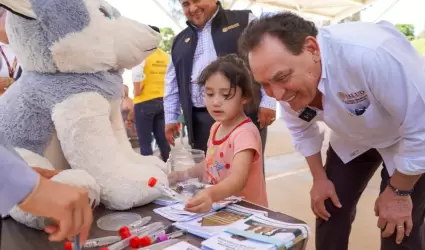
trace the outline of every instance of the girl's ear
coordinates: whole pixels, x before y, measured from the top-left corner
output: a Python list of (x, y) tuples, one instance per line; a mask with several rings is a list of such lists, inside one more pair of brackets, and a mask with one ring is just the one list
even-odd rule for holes
[(245, 105), (249, 103), (249, 99), (245, 97), (243, 97), (242, 100), (242, 104)]

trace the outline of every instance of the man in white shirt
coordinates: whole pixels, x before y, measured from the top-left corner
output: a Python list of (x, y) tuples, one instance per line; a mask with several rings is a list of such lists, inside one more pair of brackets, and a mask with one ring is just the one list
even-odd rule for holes
[[(239, 47), (243, 56), (247, 59), (255, 79), (262, 85), (268, 95), (277, 99), (285, 110), (284, 118), (292, 134), (296, 149), (306, 157), (313, 177), (313, 186), (311, 190), (311, 207), (317, 217), (316, 230), (316, 246), (318, 250), (346, 250), (352, 223), (354, 219), (358, 200), (376, 170), (383, 161), (381, 191), (375, 203), (375, 212), (378, 219), (378, 226), (382, 231), (381, 250), (406, 249), (425, 249), (424, 215), (425, 211), (425, 178), (420, 176), (425, 172), (425, 76), (423, 60), (407, 39), (391, 23), (383, 22), (377, 24), (360, 22), (339, 24), (317, 29), (314, 24), (292, 13), (280, 13), (251, 22), (239, 40)], [(324, 168), (320, 153), (324, 137), (316, 123), (321, 119), (333, 130)]]

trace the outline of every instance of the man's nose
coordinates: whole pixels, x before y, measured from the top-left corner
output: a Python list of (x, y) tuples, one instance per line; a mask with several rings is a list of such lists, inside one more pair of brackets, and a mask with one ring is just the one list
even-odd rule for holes
[(193, 4), (189, 6), (189, 10), (191, 14), (195, 14), (195, 13), (197, 9), (196, 5)]

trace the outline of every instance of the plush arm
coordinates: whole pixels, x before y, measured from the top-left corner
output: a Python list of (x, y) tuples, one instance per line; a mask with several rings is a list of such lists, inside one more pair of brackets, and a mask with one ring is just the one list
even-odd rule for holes
[(107, 100), (97, 93), (82, 93), (70, 97), (55, 106), (53, 110), (52, 119), (65, 156), (72, 168), (85, 170), (95, 178), (101, 189), (101, 199), (103, 204), (110, 209), (127, 209), (146, 204), (152, 201), (160, 195), (159, 191), (148, 187), (148, 181), (150, 177), (156, 177), (160, 182), (168, 184), (167, 177), (161, 170), (153, 164), (147, 164), (141, 165), (135, 164), (122, 147), (116, 138), (114, 130), (111, 124), (111, 105)]
[(166, 164), (156, 156), (143, 156), (135, 152), (131, 146), (122, 118), (120, 111), (119, 105), (119, 101), (112, 101), (111, 104), (111, 122), (114, 135), (117, 141), (120, 146), (119, 146), (131, 161), (136, 164), (140, 165), (152, 164), (158, 167), (164, 171), (168, 170), (167, 169)]

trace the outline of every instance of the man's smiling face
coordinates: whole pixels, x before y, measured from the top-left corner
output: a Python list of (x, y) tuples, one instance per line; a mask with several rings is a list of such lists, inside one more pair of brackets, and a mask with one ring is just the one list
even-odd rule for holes
[(180, 0), (181, 5), (183, 9), (185, 15), (189, 22), (198, 27), (199, 28), (203, 28), (205, 25), (211, 18), (215, 12), (217, 8), (217, 0)]
[(317, 92), (317, 86), (320, 79), (321, 71), (320, 63), (316, 63), (318, 58), (320, 58), (319, 51), (316, 40), (312, 37), (308, 37), (305, 42), (305, 46), (300, 54), (296, 55), (289, 51), (283, 43), (277, 38), (271, 35), (266, 34), (258, 45), (248, 53), (249, 64), (255, 80), (261, 84), (268, 95), (275, 98), (276, 100), (286, 102), (291, 106), (293, 110), (298, 111), (309, 105), (315, 97)]

